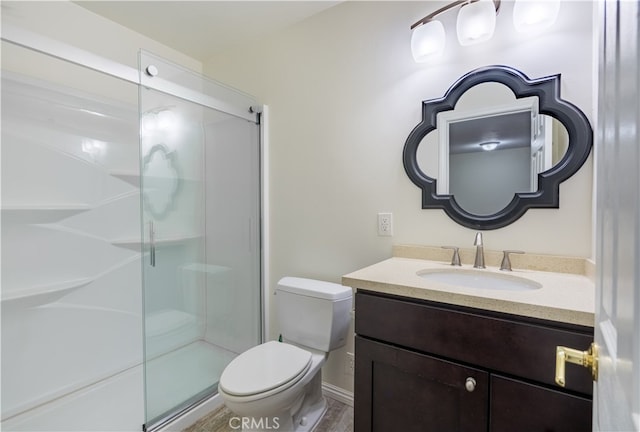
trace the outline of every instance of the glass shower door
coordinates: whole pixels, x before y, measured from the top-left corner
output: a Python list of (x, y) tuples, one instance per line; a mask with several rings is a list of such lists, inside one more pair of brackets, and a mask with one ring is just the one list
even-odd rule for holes
[(157, 90), (143, 84), (140, 88), (141, 162), (141, 180), (144, 318), (146, 427), (156, 427), (182, 410), (217, 391), (218, 380), (225, 366), (239, 353), (260, 342), (261, 332), (260, 300), (259, 195), (259, 124), (211, 108), (181, 97), (180, 88), (205, 94), (211, 85), (199, 76), (143, 52), (140, 66), (147, 80), (166, 80), (171, 82), (172, 93)]

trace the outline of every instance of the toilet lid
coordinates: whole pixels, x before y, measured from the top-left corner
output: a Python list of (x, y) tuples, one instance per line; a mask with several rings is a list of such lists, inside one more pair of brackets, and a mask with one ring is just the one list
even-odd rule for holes
[(309, 369), (312, 356), (310, 352), (289, 344), (271, 341), (252, 348), (236, 357), (224, 370), (220, 379), (219, 384), (223, 391), (229, 394), (239, 396), (246, 396), (266, 392), (293, 381)]

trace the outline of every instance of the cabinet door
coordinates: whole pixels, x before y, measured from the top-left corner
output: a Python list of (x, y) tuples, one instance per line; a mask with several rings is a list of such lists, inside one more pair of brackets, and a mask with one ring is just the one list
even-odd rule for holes
[[(387, 432), (392, 431), (415, 432), (467, 432), (486, 431), (488, 426), (488, 374), (480, 370), (460, 365), (364, 338), (356, 335), (355, 402), (354, 424), (356, 432)], [(468, 378), (474, 379), (475, 385), (473, 391), (468, 391), (465, 385)]]
[(592, 430), (592, 400), (504, 377), (491, 375), (490, 407), (490, 432), (583, 432)]

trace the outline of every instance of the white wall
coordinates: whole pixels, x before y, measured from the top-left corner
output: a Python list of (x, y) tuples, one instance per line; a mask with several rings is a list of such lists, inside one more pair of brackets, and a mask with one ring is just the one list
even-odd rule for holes
[[(445, 56), (429, 64), (414, 64), (410, 50), (410, 25), (445, 3), (441, 2), (385, 2), (344, 2), (343, 3), (252, 46), (238, 47), (205, 63), (204, 73), (256, 96), (270, 107), (271, 209), (271, 289), (283, 275), (305, 276), (339, 282), (342, 275), (390, 256), (392, 243), (471, 246), (474, 232), (455, 223), (439, 210), (421, 210), (420, 191), (406, 176), (401, 160), (403, 145), (409, 133), (420, 120), (422, 100), (441, 97), (459, 76), (477, 67), (496, 64), (512, 65), (532, 78), (562, 73), (562, 97), (574, 103), (592, 119), (592, 2), (563, 2), (558, 21), (546, 34), (528, 37), (515, 32), (512, 22), (512, 3), (503, 0), (493, 40), (473, 47), (459, 47), (455, 38), (455, 12), (445, 15), (447, 39)], [(487, 249), (518, 248), (529, 252), (589, 257), (591, 253), (592, 162), (591, 157), (580, 171), (560, 187), (560, 210), (530, 210), (511, 226), (485, 233)], [(344, 353), (353, 349), (351, 340), (347, 347), (331, 355), (324, 379), (351, 391), (352, 378), (344, 374)], [(376, 213), (394, 212), (394, 237), (377, 237)], [(272, 337), (278, 329), (272, 326)]]

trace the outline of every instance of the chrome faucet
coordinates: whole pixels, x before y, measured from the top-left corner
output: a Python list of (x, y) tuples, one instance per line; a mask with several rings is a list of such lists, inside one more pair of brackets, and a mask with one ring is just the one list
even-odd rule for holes
[(484, 256), (482, 232), (477, 232), (474, 243), (474, 246), (476, 246), (476, 252), (474, 264), (474, 268), (485, 268)]

